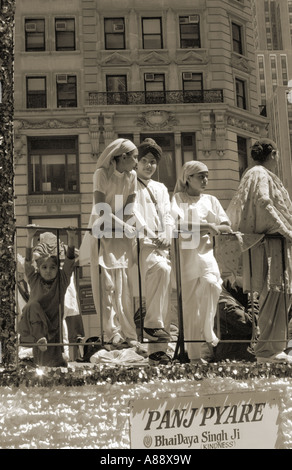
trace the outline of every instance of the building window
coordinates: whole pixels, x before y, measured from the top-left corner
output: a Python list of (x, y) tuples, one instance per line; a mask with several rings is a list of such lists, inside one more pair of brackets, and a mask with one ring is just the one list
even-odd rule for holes
[(183, 90), (183, 96), (184, 102), (192, 102), (190, 103), (199, 102), (203, 102), (203, 75), (200, 73), (185, 72), (182, 74)]
[(200, 24), (199, 19), (200, 19), (199, 15), (192, 15), (188, 16), (179, 16), (180, 40), (180, 48), (201, 48), (200, 37)]
[(165, 103), (166, 99), (165, 94), (165, 75), (163, 74), (145, 73), (144, 76), (145, 98), (145, 103), (148, 104), (155, 103), (153, 104), (161, 103)]
[(239, 25), (235, 23), (232, 23), (232, 36), (233, 50), (234, 52), (242, 55), (243, 53), (242, 31), (242, 26)]
[(78, 168), (78, 154), (77, 149), (78, 142), (77, 137), (52, 137), (28, 138), (28, 156), (29, 194), (52, 193), (67, 193), (79, 191)]
[(105, 38), (105, 49), (109, 50), (116, 49), (125, 49), (125, 29), (124, 18), (105, 18), (104, 22)]
[(76, 49), (75, 40), (75, 18), (71, 19), (55, 18), (55, 31), (56, 51), (73, 51)]
[(273, 90), (275, 90), (277, 88), (278, 84), (278, 77), (277, 62), (276, 55), (272, 54), (270, 56), (270, 61), (271, 73)]
[(29, 52), (40, 51), (45, 51), (45, 19), (26, 19), (25, 22), (25, 50)]
[(182, 133), (181, 135), (181, 139), (182, 155), (183, 163), (185, 163), (188, 161), (196, 160), (197, 159), (196, 152), (196, 137), (195, 133)]
[(162, 24), (160, 16), (159, 18), (142, 18), (142, 31), (143, 49), (163, 49), (162, 30)]
[(47, 108), (46, 87), (46, 77), (27, 77), (26, 82), (26, 99), (27, 103), (26, 104), (27, 108)]
[(74, 75), (59, 74), (56, 79), (57, 83), (57, 108), (77, 107), (77, 85), (76, 76)]
[(265, 0), (264, 4), (265, 18), (266, 33), (267, 47), (268, 50), (283, 50), (282, 32), (282, 28), (280, 10), (280, 5), (273, 0)]
[(238, 160), (239, 170), (239, 174), (240, 178), (240, 180), (242, 176), (248, 165), (247, 146), (247, 139), (243, 137), (237, 135)]
[(176, 180), (175, 150), (174, 139), (173, 134), (169, 134), (141, 134), (140, 139), (141, 143), (147, 137), (153, 138), (163, 151), (160, 162), (158, 166), (156, 171), (152, 177), (154, 180), (164, 183), (170, 193), (173, 191), (175, 186)]
[(246, 106), (246, 85), (245, 81), (240, 79), (236, 79), (236, 106), (242, 109), (247, 109)]
[(106, 78), (107, 101), (107, 104), (127, 104), (127, 79), (126, 75), (107, 75)]
[(282, 84), (285, 86), (289, 85), (288, 84), (288, 71), (287, 60), (287, 56), (283, 54), (282, 56), (281, 54), (281, 60), (282, 78)]

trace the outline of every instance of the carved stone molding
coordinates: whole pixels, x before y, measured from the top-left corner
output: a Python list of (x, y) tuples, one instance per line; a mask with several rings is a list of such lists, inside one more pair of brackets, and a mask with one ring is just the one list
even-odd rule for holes
[(252, 70), (252, 67), (251, 67), (248, 59), (242, 56), (233, 53), (231, 57), (231, 66), (244, 72), (250, 74)]
[(261, 132), (261, 127), (257, 124), (253, 122), (249, 122), (245, 119), (239, 118), (233, 116), (229, 116), (227, 120), (227, 124), (230, 126), (239, 128), (252, 133), (254, 134), (258, 134), (258, 136)]
[(172, 130), (174, 126), (175, 126), (179, 123), (172, 112), (157, 110), (152, 110), (154, 111), (143, 112), (140, 117), (136, 120), (136, 124), (140, 127), (144, 129), (161, 130)]
[(159, 52), (154, 51), (145, 53), (145, 51), (143, 50), (139, 52), (139, 59), (138, 61), (139, 65), (168, 65), (170, 62), (169, 56), (167, 51), (163, 51)]
[(211, 149), (212, 127), (211, 116), (210, 111), (202, 111), (200, 112), (201, 124), (202, 148), (203, 153), (207, 156), (210, 154)]
[(226, 129), (226, 125), (225, 112), (222, 112), (218, 111), (220, 112), (215, 112), (215, 126), (216, 146), (217, 152), (219, 156), (223, 156), (224, 154), (225, 149)]
[(103, 53), (103, 56), (101, 60), (101, 65), (105, 66), (108, 65), (108, 66), (113, 65), (113, 66), (120, 65), (130, 65), (132, 62), (130, 57), (127, 57), (126, 53), (124, 54), (119, 53), (121, 52), (109, 52), (107, 51)]
[(25, 119), (14, 120), (14, 129), (18, 132), (22, 130), (31, 129), (53, 129), (84, 128), (88, 127), (88, 123), (89, 123), (88, 119), (81, 118), (71, 122), (69, 121), (63, 121), (56, 119), (47, 119), (43, 121), (33, 121)]
[(208, 63), (209, 62), (209, 58), (207, 50), (203, 49), (199, 49), (187, 51), (187, 52), (183, 50), (180, 49), (176, 51), (176, 63), (179, 64), (188, 64), (193, 65), (194, 64), (204, 65)]

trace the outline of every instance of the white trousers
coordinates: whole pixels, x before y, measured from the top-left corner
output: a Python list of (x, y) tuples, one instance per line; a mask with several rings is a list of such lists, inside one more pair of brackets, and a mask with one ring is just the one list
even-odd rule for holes
[[(170, 282), (171, 266), (169, 258), (166, 253), (149, 246), (144, 245), (141, 250), (140, 256), (142, 284), (142, 294), (145, 298), (146, 308), (146, 314), (144, 320), (144, 327), (153, 329), (156, 328), (163, 328), (168, 332), (170, 328), (170, 303), (171, 287)], [(148, 350), (149, 354), (158, 351), (166, 351), (167, 347), (167, 343), (149, 343)]]
[(100, 279), (101, 288), (102, 310), (102, 316), (104, 336), (104, 340), (107, 342), (111, 341), (116, 334), (120, 334), (123, 340), (130, 339), (137, 340), (136, 327), (135, 328), (133, 309), (133, 298), (128, 269), (124, 268), (112, 269), (106, 269), (102, 267)]
[(202, 342), (196, 342), (192, 343), (187, 341), (197, 340), (198, 341), (205, 341), (214, 345), (218, 345), (218, 339), (215, 334), (213, 329), (216, 312), (221, 289), (218, 283), (218, 278), (214, 274), (208, 273), (204, 277), (182, 282), (182, 296), (183, 316), (185, 347), (190, 360), (199, 359), (201, 355)]

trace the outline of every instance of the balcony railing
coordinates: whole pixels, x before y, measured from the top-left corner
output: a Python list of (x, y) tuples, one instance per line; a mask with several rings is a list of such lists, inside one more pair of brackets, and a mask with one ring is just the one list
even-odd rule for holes
[(223, 103), (223, 90), (219, 89), (214, 89), (208, 90), (185, 91), (181, 90), (167, 91), (151, 91), (113, 92), (89, 92), (89, 106), (108, 105), (130, 105), (153, 104), (170, 104), (193, 103)]

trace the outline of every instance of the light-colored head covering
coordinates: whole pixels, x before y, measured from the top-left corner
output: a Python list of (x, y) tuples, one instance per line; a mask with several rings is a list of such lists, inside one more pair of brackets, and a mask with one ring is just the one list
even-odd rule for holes
[(184, 192), (186, 190), (187, 184), (186, 185), (188, 176), (204, 172), (208, 172), (208, 168), (203, 162), (197, 161), (189, 161), (184, 164), (181, 170), (181, 172), (180, 176), (177, 181), (176, 185), (174, 189), (174, 193), (180, 192)]
[[(56, 235), (51, 232), (45, 232), (40, 234), (39, 242), (33, 249), (33, 258), (37, 263), (39, 265), (46, 261), (50, 257), (57, 258), (57, 250), (58, 244)], [(61, 241), (59, 241), (59, 259), (64, 260), (66, 253), (68, 247)], [(75, 249), (75, 256), (78, 256), (78, 251), (79, 250)]]
[(97, 161), (96, 169), (102, 168), (106, 168), (106, 169), (110, 168), (111, 164), (115, 165), (114, 158), (123, 154), (123, 153), (127, 153), (136, 149), (136, 145), (131, 141), (127, 139), (119, 138), (109, 144), (101, 154)]

